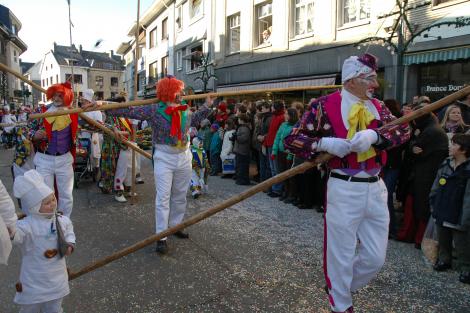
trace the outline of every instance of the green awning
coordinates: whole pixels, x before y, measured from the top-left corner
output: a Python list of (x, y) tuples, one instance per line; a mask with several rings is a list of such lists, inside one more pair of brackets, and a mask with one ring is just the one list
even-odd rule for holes
[(427, 51), (416, 53), (410, 53), (404, 55), (404, 65), (419, 64), (437, 62), (451, 60), (470, 59), (470, 49), (469, 45), (464, 47), (459, 47), (446, 49)]

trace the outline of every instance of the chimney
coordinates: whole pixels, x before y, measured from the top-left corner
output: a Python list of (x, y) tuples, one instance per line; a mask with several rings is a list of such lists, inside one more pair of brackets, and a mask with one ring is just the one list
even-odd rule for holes
[(80, 44), (79, 47), (79, 52), (81, 55), (82, 51), (82, 44)]
[(114, 51), (112, 50), (110, 50), (109, 55), (110, 58), (113, 58), (114, 54)]
[(54, 40), (54, 52), (56, 50), (57, 44)]

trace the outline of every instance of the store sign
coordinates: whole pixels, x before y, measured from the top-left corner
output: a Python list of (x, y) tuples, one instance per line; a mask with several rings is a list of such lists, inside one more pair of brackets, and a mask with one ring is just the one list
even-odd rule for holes
[(447, 84), (449, 85), (436, 86), (432, 85), (428, 85), (424, 86), (424, 92), (428, 93), (437, 92), (455, 92), (463, 88), (465, 86), (463, 85), (459, 85)]
[[(423, 33), (422, 35), (426, 34), (428, 37), (420, 36), (416, 37), (414, 40), (415, 43), (435, 40), (439, 37), (443, 39), (453, 37), (466, 35), (470, 35), (470, 26), (440, 25), (442, 26), (433, 28), (428, 31)], [(447, 14), (442, 18), (434, 22), (431, 26), (434, 24), (449, 22), (462, 22), (464, 23), (470, 21), (470, 3), (462, 3), (455, 6), (459, 8)]]

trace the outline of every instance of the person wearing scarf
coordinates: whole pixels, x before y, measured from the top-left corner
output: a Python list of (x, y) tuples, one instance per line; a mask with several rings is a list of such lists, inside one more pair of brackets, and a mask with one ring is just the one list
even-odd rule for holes
[[(30, 124), (29, 138), (31, 138), (36, 151), (33, 161), (37, 171), (43, 176), (46, 183), (52, 190), (56, 184), (58, 195), (58, 210), (62, 212), (65, 216), (70, 217), (73, 206), (73, 197), (72, 193), (74, 184), (74, 176), (73, 165), (75, 153), (75, 143), (78, 127), (78, 114), (69, 114), (65, 115), (34, 120)], [(53, 112), (60, 110), (66, 110), (71, 107), (74, 97), (70, 82), (55, 84), (47, 89), (46, 96), (47, 100), (53, 100), (48, 105), (38, 108), (37, 113)]]
[[(140, 120), (146, 120), (152, 129), (152, 138), (155, 184), (156, 188), (156, 234), (161, 232), (180, 223), (183, 219), (187, 204), (186, 194), (190, 185), (192, 169), (191, 163), (192, 155), (189, 146), (190, 111), (186, 103), (179, 100), (184, 88), (184, 83), (171, 75), (159, 80), (157, 87), (157, 94), (158, 102), (150, 105), (111, 110), (107, 111), (107, 115), (125, 117)], [(156, 252), (163, 254), (168, 253), (167, 237), (157, 242)], [(187, 233), (180, 231), (174, 234), (180, 238), (190, 238)]]
[(332, 312), (354, 312), (351, 293), (365, 286), (376, 274), (384, 264), (388, 238), (389, 215), (387, 204), (387, 190), (379, 174), (386, 161), (385, 149), (402, 144), (408, 140), (410, 134), (408, 125), (401, 125), (394, 127), (381, 127), (396, 119), (383, 103), (373, 97), (373, 90), (379, 87), (377, 80), (377, 59), (368, 53), (362, 56), (351, 56), (345, 60), (342, 69), (343, 89), (313, 101), (301, 121), (284, 140), (286, 150), (304, 159), (313, 159), (321, 152), (326, 152), (335, 156), (328, 163), (330, 175), (327, 185), (327, 204), (325, 216), (324, 261), (324, 270), (327, 292)]

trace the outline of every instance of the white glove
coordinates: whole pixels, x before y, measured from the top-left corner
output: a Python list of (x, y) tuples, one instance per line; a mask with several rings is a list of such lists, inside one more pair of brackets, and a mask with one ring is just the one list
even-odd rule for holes
[(351, 140), (351, 151), (355, 152), (360, 153), (366, 152), (373, 144), (377, 143), (378, 139), (379, 139), (378, 135), (374, 130), (370, 129), (365, 129), (367, 130), (363, 130), (356, 133)]
[(342, 158), (347, 155), (351, 152), (351, 144), (348, 140), (339, 138), (331, 137), (323, 137), (325, 138), (321, 138), (317, 145), (316, 150), (317, 151), (324, 151)]

